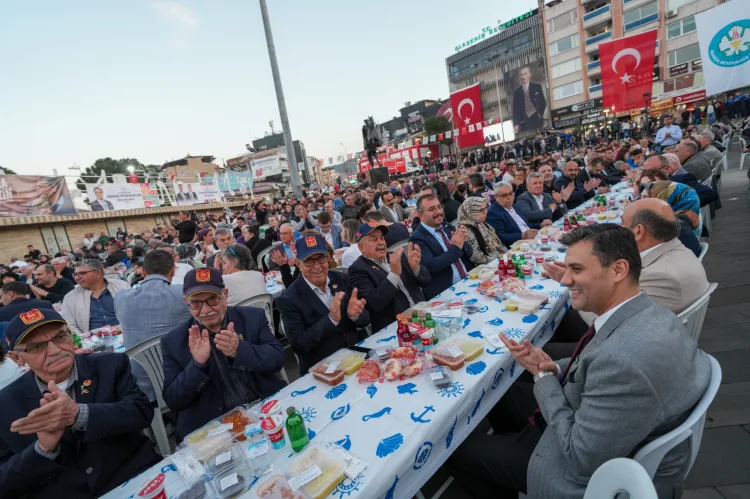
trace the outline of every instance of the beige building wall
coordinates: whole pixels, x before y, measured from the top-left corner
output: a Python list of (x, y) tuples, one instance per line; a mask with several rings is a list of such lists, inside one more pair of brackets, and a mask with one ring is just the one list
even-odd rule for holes
[(11, 262), (11, 258), (15, 257), (22, 260), (24, 255), (27, 254), (27, 247), (30, 243), (37, 249), (41, 251), (45, 251), (45, 245), (39, 227), (20, 227), (12, 229), (4, 228), (0, 229), (0, 261), (7, 264)]
[(68, 236), (72, 248), (82, 247), (85, 234), (93, 232), (97, 238), (98, 238), (103, 230), (107, 234), (107, 228), (104, 220), (89, 220), (85, 221), (64, 223), (64, 226)]

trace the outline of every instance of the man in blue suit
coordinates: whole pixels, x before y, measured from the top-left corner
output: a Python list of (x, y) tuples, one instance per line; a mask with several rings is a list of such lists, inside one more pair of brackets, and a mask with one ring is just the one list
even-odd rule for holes
[(0, 289), (0, 301), (4, 305), (0, 310), (0, 323), (4, 322), (8, 322), (23, 311), (35, 308), (46, 309), (52, 309), (54, 305), (49, 301), (45, 300), (29, 299), (30, 290), (28, 285), (18, 281), (13, 281), (5, 284)]
[(226, 306), (228, 294), (220, 272), (212, 267), (189, 270), (184, 279), (183, 294), (193, 317), (161, 338), (164, 372), (163, 397), (169, 408), (177, 413), (176, 441), (180, 442), (187, 434), (236, 407), (270, 396), (286, 384), (275, 375), (284, 365), (284, 350), (272, 333), (262, 308)]
[(551, 222), (548, 219), (539, 224), (530, 223), (524, 214), (514, 209), (513, 205), (514, 201), (514, 195), (512, 185), (506, 182), (499, 182), (495, 188), (495, 199), (497, 202), (492, 204), (488, 211), (486, 221), (495, 231), (503, 244), (508, 247), (520, 239), (533, 239), (537, 234), (539, 229), (543, 226), (548, 226)]
[(468, 271), (474, 267), (470, 259), (473, 252), (471, 246), (466, 240), (467, 230), (463, 225), (454, 230), (449, 224), (444, 224), (444, 217), (443, 208), (437, 197), (431, 193), (420, 197), (417, 204), (417, 208), (422, 222), (412, 235), (411, 241), (419, 246), (421, 250), (421, 263), (427, 270), (431, 277), (430, 283), (422, 287), (427, 301), (462, 279), (468, 277)]
[(20, 365), (27, 364), (31, 370), (0, 391), (0, 487), (0, 495), (5, 498), (68, 498), (75, 499), (99, 497), (158, 462), (161, 458), (154, 451), (150, 440), (140, 432), (151, 424), (154, 410), (131, 374), (128, 357), (123, 354), (103, 354), (75, 355), (75, 346), (69, 329), (62, 316), (53, 310), (34, 308), (22, 312), (10, 321), (6, 329), (6, 344), (10, 359)]
[(324, 238), (331, 246), (334, 250), (341, 248), (342, 244), (341, 236), (342, 228), (340, 225), (334, 225), (328, 212), (323, 211), (318, 214), (317, 223), (317, 228)]

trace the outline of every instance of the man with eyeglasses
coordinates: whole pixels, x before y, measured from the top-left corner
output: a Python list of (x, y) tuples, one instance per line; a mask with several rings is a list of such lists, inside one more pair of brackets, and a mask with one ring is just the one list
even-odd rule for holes
[(540, 228), (551, 223), (548, 219), (539, 224), (531, 223), (523, 213), (514, 209), (514, 200), (513, 185), (503, 181), (495, 185), (495, 198), (496, 202), (489, 208), (486, 221), (495, 231), (503, 244), (508, 247), (520, 239), (531, 239), (535, 238)]
[(295, 241), (296, 253), (296, 264), (302, 275), (276, 300), (284, 327), (285, 332), (299, 361), (301, 375), (305, 375), (313, 365), (339, 349), (354, 345), (367, 337), (362, 330), (370, 323), (370, 316), (365, 307), (367, 301), (358, 297), (358, 290), (353, 287), (347, 274), (329, 270), (329, 254), (322, 234), (308, 232)]
[(163, 397), (169, 408), (177, 413), (176, 441), (180, 442), (185, 436), (206, 423), (240, 405), (249, 404), (269, 396), (286, 386), (276, 375), (284, 366), (284, 350), (272, 333), (263, 309), (254, 307), (236, 307), (227, 305), (228, 293), (219, 270), (209, 267), (191, 270), (185, 277), (183, 295), (193, 317), (179, 325), (161, 338), (164, 378)]
[(131, 288), (127, 282), (119, 279), (110, 280), (104, 279), (104, 268), (100, 260), (89, 259), (82, 262), (75, 270), (74, 277), (78, 286), (64, 297), (61, 314), (65, 319), (73, 332), (80, 334), (107, 325), (119, 325), (114, 308), (114, 298), (120, 291)]
[(35, 294), (38, 299), (56, 303), (60, 302), (64, 299), (65, 295), (74, 290), (75, 285), (67, 279), (62, 278), (58, 278), (57, 273), (53, 266), (49, 264), (44, 264), (38, 266), (34, 271), (36, 285), (30, 285), (31, 291)]
[(700, 202), (700, 206), (702, 207), (716, 201), (719, 197), (717, 192), (711, 187), (703, 184), (692, 174), (684, 170), (681, 166), (679, 158), (674, 153), (664, 153), (649, 157), (643, 164), (643, 171), (644, 173), (651, 169), (658, 169), (668, 176), (669, 180), (687, 185), (695, 190)]
[(88, 498), (99, 497), (153, 465), (162, 458), (154, 452), (152, 443), (141, 431), (152, 423), (153, 409), (131, 374), (127, 356), (123, 354), (104, 354), (74, 355), (75, 346), (70, 332), (63, 317), (53, 310), (35, 308), (24, 311), (10, 321), (6, 329), (6, 345), (9, 358), (20, 366), (29, 365), (29, 371), (0, 391), (0, 483), (2, 497), (55, 498)]

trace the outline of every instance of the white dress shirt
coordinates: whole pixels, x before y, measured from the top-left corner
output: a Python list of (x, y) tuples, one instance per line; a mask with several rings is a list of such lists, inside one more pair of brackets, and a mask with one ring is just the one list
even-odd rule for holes
[(512, 208), (506, 210), (517, 224), (521, 232), (525, 232), (530, 229), (528, 225), (525, 221), (515, 210), (516, 209)]
[(647, 254), (648, 254), (657, 248), (663, 245), (665, 243), (661, 243), (639, 253), (642, 260)]
[(536, 195), (531, 194), (534, 199), (536, 200), (539, 210), (543, 210), (546, 208), (543, 206), (544, 198), (542, 194)]
[[(446, 246), (442, 236), (436, 232), (436, 229), (431, 227), (426, 224), (422, 223), (422, 225), (438, 242), (445, 252), (449, 250)], [(454, 262), (451, 266), (453, 274), (452, 284), (454, 284), (461, 280), (460, 274), (457, 267)], [(458, 261), (460, 262), (460, 258)], [(446, 235), (447, 238), (447, 232)]]

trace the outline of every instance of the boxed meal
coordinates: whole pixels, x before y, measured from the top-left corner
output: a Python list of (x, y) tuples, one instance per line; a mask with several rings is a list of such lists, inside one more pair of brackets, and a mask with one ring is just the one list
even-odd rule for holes
[[(212, 491), (211, 487), (210, 482), (202, 480), (193, 484), (187, 489), (177, 496), (177, 499), (207, 499), (215, 497)], [(207, 476), (205, 480), (208, 480)]]
[(526, 315), (532, 314), (539, 310), (544, 305), (548, 302), (549, 298), (548, 294), (544, 292), (535, 291), (524, 289), (513, 293), (514, 295), (513, 299), (517, 304), (517, 311)]
[(483, 353), (484, 345), (482, 341), (471, 338), (459, 336), (453, 336), (444, 343), (445, 345), (449, 347), (453, 345), (457, 346), (462, 352), (464, 356), (464, 361), (468, 362), (474, 359)]
[(288, 471), (289, 481), (294, 491), (300, 487), (314, 499), (325, 499), (345, 477), (344, 471), (345, 463), (331, 452), (320, 446), (313, 444), (296, 457), (289, 465)]
[(432, 368), (425, 371), (425, 377), (437, 388), (444, 388), (452, 384), (452, 378), (449, 369), (443, 366), (437, 365)]
[(329, 356), (326, 360), (331, 364), (337, 361), (338, 365), (338, 369), (344, 370), (345, 375), (350, 375), (355, 373), (364, 362), (367, 354), (347, 349), (342, 349)]
[(310, 372), (315, 379), (333, 386), (340, 384), (344, 380), (345, 374), (344, 370), (340, 368), (338, 362), (330, 362), (327, 358), (310, 368)]
[(185, 444), (201, 462), (205, 462), (209, 457), (221, 451), (229, 448), (234, 437), (241, 441), (245, 440), (244, 432), (246, 425), (258, 422), (258, 417), (254, 416), (242, 407), (238, 407), (189, 434), (185, 439)]
[(206, 464), (206, 468), (212, 475), (216, 475), (228, 468), (236, 465), (245, 460), (242, 449), (236, 444), (229, 446), (229, 449), (220, 451), (207, 459)]
[(444, 366), (454, 371), (460, 369), (464, 364), (465, 360), (465, 356), (462, 350), (455, 344), (445, 344), (448, 342), (442, 342), (430, 351), (433, 361), (436, 365)]
[(271, 476), (256, 489), (256, 497), (260, 499), (306, 499), (307, 497), (301, 490), (293, 491), (286, 477), (280, 474), (276, 474)]
[(249, 467), (245, 464), (241, 463), (224, 471), (213, 479), (213, 485), (219, 498), (224, 499), (228, 499), (238, 497), (250, 487), (255, 477)]

